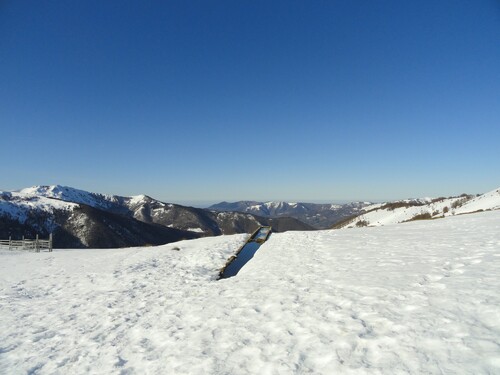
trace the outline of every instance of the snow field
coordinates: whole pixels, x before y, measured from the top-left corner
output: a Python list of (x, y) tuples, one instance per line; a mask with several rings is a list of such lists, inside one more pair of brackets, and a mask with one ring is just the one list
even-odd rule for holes
[[(266, 243), (240, 274), (255, 274), (260, 267), (275, 274), (275, 281), (290, 286), (289, 294), (297, 296), (296, 310), (304, 312), (294, 317), (303, 316), (326, 324), (325, 328), (315, 333), (315, 338), (330, 349), (329, 369), (335, 369), (338, 363), (343, 365), (334, 372), (408, 373), (500, 373), (500, 282), (498, 278), (500, 270), (500, 212), (496, 212), (430, 222), (418, 222), (389, 227), (305, 234), (293, 233), (284, 234), (280, 243)], [(297, 251), (297, 242), (309, 251), (306, 256)], [(277, 258), (288, 250), (289, 255), (285, 263)], [(309, 365), (308, 370), (317, 373), (319, 369)], [(290, 269), (289, 264), (302, 265)]]
[(157, 247), (103, 250), (69, 250), (50, 253), (0, 253), (0, 373), (76, 374), (80, 373), (125, 374), (310, 374), (457, 373), (477, 374), (500, 373), (500, 212), (495, 211), (392, 226), (346, 230), (273, 234), (235, 278), (214, 281), (217, 271), (245, 240), (245, 235), (226, 236), (188, 241)]

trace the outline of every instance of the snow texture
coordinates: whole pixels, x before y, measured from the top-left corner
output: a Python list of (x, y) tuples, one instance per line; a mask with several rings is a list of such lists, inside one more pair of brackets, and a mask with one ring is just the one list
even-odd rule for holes
[(245, 240), (245, 235), (225, 236), (187, 241), (157, 247), (102, 250), (63, 250), (45, 253), (0, 252), (0, 373), (11, 374), (343, 374), (458, 374), (500, 374), (500, 211), (493, 211), (383, 227), (273, 234), (235, 278), (216, 281), (217, 271)]

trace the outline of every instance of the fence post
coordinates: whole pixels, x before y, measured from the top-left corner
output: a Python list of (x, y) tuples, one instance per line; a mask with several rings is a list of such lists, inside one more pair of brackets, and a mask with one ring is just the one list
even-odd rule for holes
[(36, 250), (34, 251), (39, 252), (39, 236), (37, 233), (36, 238), (35, 246)]
[(11, 245), (12, 240), (10, 235), (9, 238), (9, 250), (13, 249), (11, 248), (12, 244)]
[(22, 239), (22, 248), (24, 251), (26, 247), (25, 246), (25, 238), (23, 234)]
[(49, 252), (52, 252), (53, 246), (53, 237), (52, 233), (50, 233), (49, 238)]

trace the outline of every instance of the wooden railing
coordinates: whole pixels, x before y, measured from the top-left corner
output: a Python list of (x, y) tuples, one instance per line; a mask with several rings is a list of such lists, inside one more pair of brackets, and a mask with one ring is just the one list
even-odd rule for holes
[(0, 248), (11, 250), (26, 250), (35, 252), (46, 251), (52, 252), (53, 247), (52, 246), (53, 241), (51, 233), (48, 240), (39, 239), (38, 234), (35, 239), (25, 239), (23, 236), (22, 240), (13, 240), (10, 236), (8, 240), (0, 240)]

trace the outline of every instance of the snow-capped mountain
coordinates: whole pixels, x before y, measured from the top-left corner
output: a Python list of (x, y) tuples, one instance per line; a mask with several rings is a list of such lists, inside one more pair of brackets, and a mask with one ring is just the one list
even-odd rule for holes
[[(23, 236), (33, 239), (37, 234), (46, 238), (50, 233), (54, 233), (54, 246), (75, 248), (84, 247), (120, 247), (162, 244), (179, 240), (185, 238), (197, 238), (198, 234), (177, 229), (147, 224), (133, 218), (97, 208), (83, 203), (68, 202), (50, 197), (51, 193), (55, 193), (60, 190), (55, 187), (51, 189), (39, 189), (41, 194), (37, 196), (37, 189), (33, 188), (14, 192), (0, 192), (0, 238), (6, 239), (10, 237), (19, 239)], [(103, 208), (103, 202), (85, 200)], [(74, 196), (82, 200), (86, 197), (82, 194)], [(68, 198), (68, 194), (58, 196)]]
[(415, 199), (411, 199), (373, 205), (365, 207), (361, 213), (354, 217), (348, 218), (343, 221), (336, 224), (333, 228), (347, 228), (369, 226), (378, 226), (394, 224), (418, 220), (433, 219), (481, 211), (494, 210), (500, 209), (500, 188), (499, 188), (484, 194), (475, 196), (464, 194), (460, 196), (447, 198), (443, 197), (433, 199), (429, 198)]
[(251, 232), (261, 225), (272, 225), (276, 231), (297, 230), (312, 230), (309, 226), (295, 219), (285, 217), (277, 219), (264, 218), (253, 215), (236, 212), (220, 213), (202, 209), (161, 202), (145, 195), (126, 197), (93, 193), (64, 186), (55, 185), (51, 186), (37, 186), (13, 192), (0, 192), (0, 238), (7, 238), (11, 235), (16, 237), (40, 235), (45, 236), (54, 231), (56, 247), (109, 247), (132, 246), (148, 244), (161, 244), (185, 238), (199, 237), (201, 235), (215, 235)]
[[(32, 194), (27, 194), (20, 192), (4, 192), (0, 191), (0, 215), (6, 216), (23, 224), (32, 219), (34, 213), (44, 213), (47, 215), (52, 215), (59, 211), (64, 211), (71, 212), (79, 206), (74, 203), (56, 200)], [(53, 223), (51, 222), (46, 224), (48, 228), (53, 228)]]
[(361, 209), (372, 203), (366, 202), (355, 202), (344, 204), (317, 204), (311, 203), (271, 201), (269, 202), (243, 201), (236, 202), (223, 202), (210, 206), (209, 209), (220, 211), (235, 211), (249, 213), (266, 217), (279, 217), (286, 216), (293, 217), (318, 229), (325, 229), (330, 227), (335, 223), (347, 217), (358, 214)]
[[(127, 197), (94, 193), (59, 185), (51, 186), (37, 186), (21, 190), (19, 194), (27, 196), (39, 196), (58, 199), (68, 202), (83, 204), (99, 209), (118, 214), (130, 216), (142, 222), (159, 224), (166, 227), (210, 235), (231, 234), (252, 231), (259, 225), (270, 225), (269, 220), (251, 215), (244, 215), (238, 212), (233, 212), (223, 215), (203, 209), (162, 202), (146, 195)], [(311, 228), (298, 222), (287, 219), (285, 220), (274, 220), (275, 226), (287, 230), (301, 229), (306, 230)]]
[[(67, 202), (71, 202), (75, 203), (84, 204), (95, 208), (107, 210), (120, 210), (126, 198), (117, 196), (94, 193), (69, 187), (58, 185), (52, 185), (50, 186), (36, 186), (23, 189), (17, 193), (21, 196), (28, 196), (52, 198)], [(133, 199), (133, 197), (127, 199)]]

